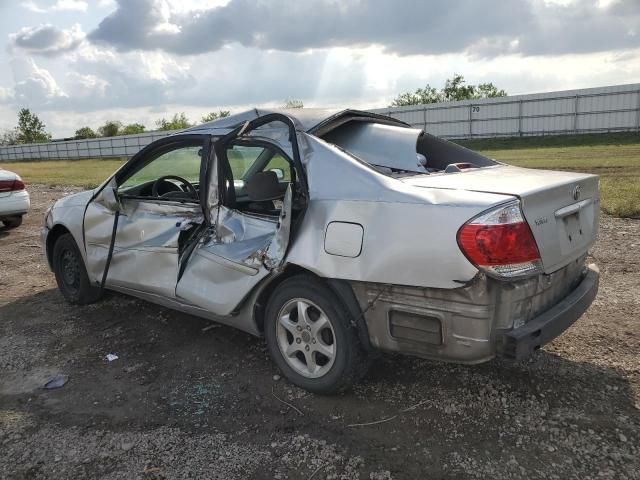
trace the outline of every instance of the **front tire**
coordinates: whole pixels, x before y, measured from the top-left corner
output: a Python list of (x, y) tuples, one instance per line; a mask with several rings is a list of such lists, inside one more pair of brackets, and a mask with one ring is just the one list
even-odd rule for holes
[(5, 226), (6, 228), (11, 229), (19, 227), (22, 223), (23, 219), (22, 215), (18, 215), (20, 216), (9, 217), (2, 220), (2, 222)]
[(286, 280), (278, 286), (267, 305), (265, 320), (265, 337), (271, 357), (286, 377), (295, 385), (315, 393), (330, 394), (345, 391), (364, 376), (368, 367), (368, 356), (360, 343), (357, 327), (353, 326), (347, 309), (329, 287), (318, 279), (308, 275), (299, 275)]
[(83, 259), (81, 254), (72, 235), (68, 233), (62, 235), (56, 240), (53, 250), (53, 269), (59, 289), (63, 296), (69, 303), (77, 305), (85, 305), (94, 302), (100, 298), (102, 294), (101, 289), (92, 286), (88, 277)]

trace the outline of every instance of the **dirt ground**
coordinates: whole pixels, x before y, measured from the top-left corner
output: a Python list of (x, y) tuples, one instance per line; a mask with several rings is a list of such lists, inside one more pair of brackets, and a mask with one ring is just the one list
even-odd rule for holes
[[(0, 478), (157, 478), (283, 479), (548, 478), (565, 479), (640, 478), (640, 221), (602, 217), (600, 238), (593, 253), (602, 273), (600, 294), (590, 309), (571, 329), (528, 361), (516, 363), (498, 360), (479, 366), (458, 366), (388, 355), (375, 363), (365, 381), (350, 393), (335, 397), (314, 396), (288, 384), (270, 362), (262, 341), (226, 326), (203, 331), (209, 322), (121, 295), (111, 294), (98, 303), (84, 308), (64, 304), (40, 250), (38, 236), (45, 208), (70, 190), (31, 186), (33, 209), (21, 228), (0, 232)], [(69, 383), (57, 390), (40, 389), (48, 377), (59, 372), (69, 375)], [(120, 357), (111, 363), (102, 360), (110, 352)], [(353, 425), (384, 420), (372, 425)]]

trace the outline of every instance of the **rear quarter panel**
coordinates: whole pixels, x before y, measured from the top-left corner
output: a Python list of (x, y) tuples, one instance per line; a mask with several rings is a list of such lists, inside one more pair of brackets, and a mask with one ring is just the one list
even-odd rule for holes
[[(478, 271), (461, 252), (456, 241), (456, 234), (461, 225), (476, 215), (493, 206), (511, 200), (512, 196), (459, 190), (434, 189), (415, 187), (376, 172), (340, 150), (314, 137), (308, 136), (304, 145), (308, 160), (306, 164), (310, 198), (308, 207), (300, 229), (295, 235), (287, 257), (287, 262), (299, 265), (323, 277), (401, 285), (441, 288), (455, 288), (472, 279)], [(332, 222), (342, 222), (362, 225), (362, 251), (355, 257), (330, 254), (325, 250), (325, 237), (328, 225)]]
[[(290, 250), (287, 261), (306, 268), (323, 277), (401, 285), (440, 288), (455, 288), (471, 280), (479, 272), (461, 252), (456, 241), (456, 234), (459, 227), (472, 217), (484, 210), (485, 206), (473, 206), (439, 205), (353, 201), (316, 200), (311, 202), (301, 228)], [(329, 254), (325, 249), (325, 233), (330, 222), (345, 222), (360, 224), (363, 230), (362, 248), (357, 258)]]

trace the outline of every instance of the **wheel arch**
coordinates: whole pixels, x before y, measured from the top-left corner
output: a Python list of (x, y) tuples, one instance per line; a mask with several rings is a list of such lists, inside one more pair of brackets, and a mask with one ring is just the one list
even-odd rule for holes
[(370, 341), (367, 327), (361, 307), (349, 282), (342, 279), (330, 279), (322, 277), (301, 266), (294, 264), (288, 264), (282, 273), (269, 282), (260, 292), (254, 304), (254, 309), (253, 314), (255, 323), (260, 332), (264, 332), (264, 325), (266, 306), (271, 296), (276, 290), (285, 280), (298, 275), (307, 275), (327, 285), (338, 298), (349, 314), (352, 324), (357, 330), (360, 341), (364, 349), (369, 352), (376, 351)]
[(53, 261), (52, 259), (54, 246), (57, 240), (63, 235), (71, 232), (67, 227), (62, 224), (55, 224), (51, 229), (47, 235), (46, 240), (46, 254), (48, 263), (50, 269), (53, 269)]

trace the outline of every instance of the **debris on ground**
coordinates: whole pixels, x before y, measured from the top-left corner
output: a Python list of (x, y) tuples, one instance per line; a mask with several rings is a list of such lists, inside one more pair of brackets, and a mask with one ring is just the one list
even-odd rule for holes
[(216, 329), (221, 327), (223, 325), (219, 324), (213, 323), (209, 325), (203, 328), (202, 328), (201, 332), (204, 333), (210, 330)]
[(43, 386), (44, 389), (55, 389), (63, 387), (69, 380), (69, 376), (64, 374), (57, 374), (57, 375), (50, 377), (47, 381)]

